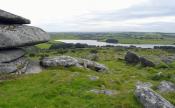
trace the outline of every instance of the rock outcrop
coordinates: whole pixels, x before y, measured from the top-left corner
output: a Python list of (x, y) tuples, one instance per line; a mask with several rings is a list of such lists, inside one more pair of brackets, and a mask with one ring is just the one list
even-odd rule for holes
[(125, 54), (125, 59), (126, 63), (131, 64), (138, 64), (140, 61), (139, 56), (132, 52), (128, 51), (126, 55)]
[(161, 92), (175, 92), (175, 84), (171, 83), (173, 82), (165, 81), (161, 81), (159, 86), (156, 88)]
[(175, 106), (174, 106), (168, 101), (161, 96), (150, 88), (150, 86), (146, 86), (143, 84), (138, 84), (136, 85), (135, 96), (137, 97), (138, 101), (142, 102), (141, 103), (144, 107), (145, 108), (175, 108)]
[(60, 66), (67, 67), (73, 66), (80, 67), (88, 68), (99, 72), (103, 71), (107, 71), (108, 70), (106, 66), (103, 65), (96, 62), (85, 59), (78, 58), (74, 58), (69, 56), (59, 56), (55, 57), (46, 57), (41, 60), (41, 65), (45, 67), (56, 67)]
[[(39, 28), (25, 25), (22, 24), (30, 24), (30, 20), (24, 18), (10, 13), (2, 10), (0, 10), (0, 53), (0, 73), (25, 73), (30, 70), (30, 71), (32, 70), (28, 68), (30, 68), (33, 66), (29, 65), (29, 61), (25, 56), (26, 52), (21, 47), (33, 45), (49, 41), (49, 36), (46, 32)], [(36, 69), (33, 68), (35, 72)]]

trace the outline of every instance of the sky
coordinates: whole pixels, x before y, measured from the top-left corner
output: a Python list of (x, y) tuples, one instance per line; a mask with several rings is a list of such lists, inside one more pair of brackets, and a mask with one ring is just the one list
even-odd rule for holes
[(175, 32), (175, 0), (0, 0), (0, 8), (3, 10), (22, 16), (31, 20), (31, 25), (39, 27), (49, 32), (121, 32), (125, 31), (144, 32)]

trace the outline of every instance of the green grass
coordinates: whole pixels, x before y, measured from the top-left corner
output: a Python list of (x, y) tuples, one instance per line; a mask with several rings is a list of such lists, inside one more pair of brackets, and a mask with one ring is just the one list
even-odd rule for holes
[(49, 43), (45, 43), (36, 45), (38, 48), (42, 49), (46, 49), (50, 48), (51, 44)]
[[(38, 74), (24, 75), (12, 78), (11, 80), (7, 80), (0, 83), (0, 107), (5, 108), (140, 108), (142, 107), (135, 97), (134, 94), (135, 85), (137, 81), (150, 82), (155, 86), (159, 84), (163, 80), (168, 80), (175, 83), (175, 79), (173, 76), (175, 75), (175, 71), (174, 67), (163, 69), (165, 68), (144, 68), (139, 65), (134, 66), (132, 65), (127, 65), (123, 60), (119, 60), (119, 58), (123, 58), (127, 50), (118, 48), (94, 48), (98, 51), (97, 55), (99, 56), (98, 62), (105, 64), (110, 69), (108, 73), (100, 73), (93, 71), (74, 67), (68, 68), (59, 67), (57, 68), (49, 68)], [(159, 59), (160, 55), (167, 55), (172, 54), (164, 51), (148, 49), (147, 50), (141, 49), (137, 50), (135, 49), (131, 49), (140, 55), (152, 57), (156, 60)], [(90, 52), (93, 48), (88, 48), (86, 49), (73, 49), (67, 49), (69, 50), (63, 54), (68, 55), (75, 57), (89, 58)], [(109, 96), (101, 94), (99, 95), (88, 92), (92, 89), (105, 89), (117, 90), (117, 94), (113, 96)], [(48, 55), (51, 56), (61, 55), (58, 50), (46, 51), (42, 51), (36, 55), (36, 60), (42, 54), (47, 52)], [(175, 105), (174, 93), (168, 93), (166, 94), (162, 94), (162, 96), (169, 100), (173, 104)], [(90, 81), (88, 75), (98, 76), (100, 80), (94, 81)], [(156, 74), (162, 71), (162, 76), (157, 78)]]

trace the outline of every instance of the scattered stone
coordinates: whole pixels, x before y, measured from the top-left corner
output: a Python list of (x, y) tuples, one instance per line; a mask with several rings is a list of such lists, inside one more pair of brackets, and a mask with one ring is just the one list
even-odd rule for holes
[(89, 68), (96, 71), (100, 72), (107, 71), (108, 70), (106, 66), (102, 64), (100, 64), (96, 62), (85, 59), (80, 59), (79, 57), (78, 62), (79, 64), (86, 68)]
[(136, 84), (136, 86), (146, 87), (149, 88), (153, 86), (150, 82), (145, 82), (145, 83), (138, 81)]
[(68, 67), (72, 66), (81, 67), (88, 68), (99, 72), (106, 71), (107, 71), (107, 67), (103, 65), (96, 62), (85, 59), (75, 58), (68, 56), (59, 56), (55, 57), (46, 57), (41, 60), (41, 65), (45, 67), (55, 67), (59, 66)]
[(173, 56), (161, 56), (160, 58), (164, 63), (169, 64), (173, 62), (174, 60), (175, 62), (175, 55)]
[(145, 108), (175, 108), (175, 106), (174, 106), (168, 101), (154, 91), (150, 88), (148, 87), (150, 86), (146, 86), (143, 84), (144, 85), (140, 84), (137, 84), (136, 86), (135, 95), (140, 102), (142, 103)]
[(13, 14), (0, 9), (0, 24), (30, 24), (30, 20), (27, 19)]
[(161, 81), (160, 85), (157, 87), (160, 92), (174, 92), (175, 90), (175, 84), (171, 83), (173, 82), (165, 81)]
[(88, 76), (91, 81), (95, 81), (99, 80), (99, 77), (98, 76), (94, 76), (88, 75)]
[(80, 75), (80, 72), (74, 72), (70, 75), (73, 77), (76, 77)]
[(115, 90), (106, 90), (108, 89), (105, 90), (93, 89), (89, 91), (89, 92), (97, 94), (102, 94), (110, 96), (116, 95), (117, 93), (117, 91)]
[(126, 55), (125, 54), (125, 59), (126, 63), (131, 64), (138, 64), (140, 61), (139, 56), (132, 52), (128, 51)]
[(142, 66), (147, 67), (155, 67), (155, 64), (151, 61), (143, 57), (140, 57), (140, 61)]
[(15, 47), (28, 46), (37, 44), (41, 43), (46, 42), (50, 39), (49, 38), (48, 34), (39, 28), (25, 25), (0, 25), (0, 38), (1, 36), (0, 43), (0, 49), (15, 48)]

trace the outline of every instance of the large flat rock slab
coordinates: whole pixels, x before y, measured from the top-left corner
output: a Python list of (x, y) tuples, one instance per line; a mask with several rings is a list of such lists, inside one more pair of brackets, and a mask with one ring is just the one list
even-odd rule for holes
[(13, 14), (0, 9), (0, 24), (30, 24), (30, 20), (27, 19), (20, 16), (16, 15)]
[(0, 49), (14, 48), (17, 47), (28, 46), (37, 44), (49, 41), (49, 36), (46, 32), (39, 28), (25, 25), (0, 25)]
[(9, 50), (0, 50), (0, 63), (8, 63), (13, 61), (25, 55), (25, 51), (21, 49), (13, 49)]

